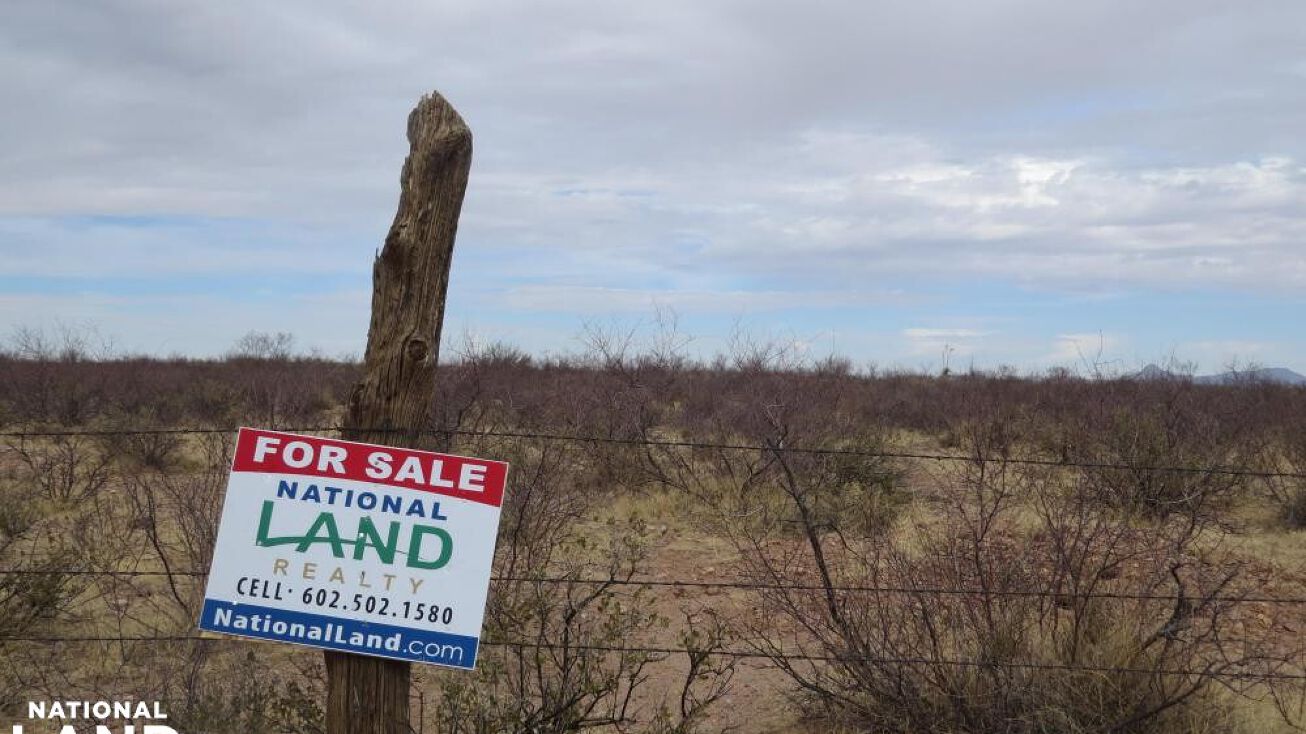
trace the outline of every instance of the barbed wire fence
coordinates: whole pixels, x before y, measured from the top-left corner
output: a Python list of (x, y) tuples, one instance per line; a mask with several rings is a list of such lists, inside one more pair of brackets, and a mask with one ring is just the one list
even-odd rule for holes
[[(1062, 460), (1014, 456), (997, 457), (974, 455), (872, 450), (798, 445), (759, 445), (735, 443), (590, 436), (537, 432), (453, 429), (429, 429), (420, 431), (380, 428), (360, 428), (337, 426), (310, 426), (268, 429), (293, 433), (335, 433), (346, 431), (414, 436), (456, 436), (490, 438), (511, 438), (550, 441), (733, 451), (770, 452), (952, 462), (976, 462), (1053, 467), (1123, 470), (1168, 473), (1186, 473), (1257, 478), (1279, 478), (1306, 479), (1306, 473), (1262, 470), (1245, 467), (1214, 466), (1210, 467), (1135, 464), (1101, 461)], [(166, 428), (115, 430), (41, 430), (0, 432), (0, 438), (101, 437), (121, 436), (227, 434), (237, 431), (240, 427), (222, 428)]]
[[(1236, 466), (1139, 465), (1107, 461), (1060, 460), (1026, 456), (995, 456), (794, 445), (756, 445), (743, 443), (592, 436), (531, 431), (443, 429), (417, 431), (314, 425), (269, 429), (293, 433), (335, 433), (352, 430), (422, 436), (497, 438), (677, 449), (848, 456), (919, 461), (991, 463), (1048, 467), (1306, 480), (1306, 473), (1278, 471)], [(491, 582), (551, 585), (605, 585), (615, 587), (763, 591), (824, 592), (926, 596), (964, 596), (1091, 599), (1179, 602), (1192, 601), (1182, 594), (912, 586), (792, 584), (733, 579), (694, 580), (512, 575), (491, 575)], [(1117, 674), (1136, 674), (1259, 681), (1306, 681), (1306, 673), (1277, 670), (1248, 671), (1212, 663), (1201, 669), (1129, 667), (923, 657), (882, 657), (858, 655), (826, 655), (794, 652), (781, 655), (796, 661), (908, 666), (930, 666), (1022, 670), (1054, 670)], [(189, 643), (214, 644), (259, 642), (248, 638), (201, 634), (165, 635), (28, 635), (0, 635), (0, 646), (9, 643), (53, 644), (78, 643)], [(232, 434), (240, 427), (164, 427), (133, 429), (31, 430), (0, 430), (0, 439), (24, 441), (46, 438)], [(537, 641), (486, 639), (479, 644), (490, 647), (664, 656), (696, 653), (684, 646), (557, 644)], [(206, 578), (207, 570), (96, 570), (80, 568), (0, 568), (0, 576), (50, 576), (139, 578)], [(1306, 596), (1242, 595), (1215, 594), (1201, 598), (1206, 603), (1306, 606)], [(735, 649), (714, 649), (711, 655), (743, 659), (775, 659), (776, 652)]]

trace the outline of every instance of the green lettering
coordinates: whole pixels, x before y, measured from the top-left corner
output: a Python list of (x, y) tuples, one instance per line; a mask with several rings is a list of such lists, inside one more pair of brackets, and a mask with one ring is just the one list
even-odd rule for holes
[(269, 537), (270, 528), (274, 506), (274, 502), (270, 500), (265, 500), (262, 505), (256, 539), (256, 544), (260, 546), (272, 547), (276, 546), (301, 543), (303, 538), (296, 536)]
[[(439, 569), (449, 562), (452, 552), (452, 539), (449, 533), (443, 529), (431, 526), (415, 525), (412, 531), (407, 560), (408, 567), (427, 569)], [(440, 538), (441, 544), (440, 554), (432, 561), (421, 561), (420, 553), (423, 536), (429, 534), (435, 535)]]
[[(305, 552), (314, 543), (326, 543), (330, 545), (333, 555), (338, 558), (344, 557), (343, 545), (334, 516), (328, 512), (321, 512), (308, 530), (306, 534), (300, 541), (296, 548), (297, 552)], [(323, 537), (318, 537), (318, 531), (324, 528), (327, 534)]]
[(378, 557), (384, 564), (392, 564), (397, 550), (400, 526), (398, 522), (391, 522), (389, 527), (388, 538), (383, 541), (371, 518), (366, 516), (359, 519), (358, 539), (354, 544), (353, 559), (362, 560), (367, 546), (375, 548)]
[[(266, 499), (262, 504), (256, 537), (257, 545), (264, 547), (294, 545), (297, 552), (306, 552), (315, 544), (327, 544), (336, 558), (344, 558), (344, 546), (353, 546), (353, 560), (363, 560), (368, 547), (374, 549), (379, 560), (385, 564), (393, 564), (398, 550), (401, 523), (391, 521), (384, 538), (371, 517), (364, 516), (359, 519), (356, 540), (342, 540), (334, 514), (327, 512), (320, 512), (303, 536), (270, 536), (275, 502)], [(447, 565), (452, 555), (452, 538), (448, 532), (438, 527), (415, 525), (412, 529), (406, 563), (410, 568), (437, 569)], [(432, 560), (421, 560), (422, 539), (428, 535), (438, 536), (440, 543), (439, 554)]]

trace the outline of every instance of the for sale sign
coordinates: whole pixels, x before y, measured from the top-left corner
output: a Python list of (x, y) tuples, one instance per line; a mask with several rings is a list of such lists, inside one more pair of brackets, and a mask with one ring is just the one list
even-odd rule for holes
[(209, 631), (383, 657), (471, 669), (476, 661), (500, 510), (508, 466), (502, 462), (271, 431), (243, 428), (239, 432), (199, 628)]

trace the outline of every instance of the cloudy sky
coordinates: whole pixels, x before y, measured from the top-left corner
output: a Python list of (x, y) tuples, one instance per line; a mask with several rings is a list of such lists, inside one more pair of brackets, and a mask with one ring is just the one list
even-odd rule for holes
[(674, 313), (700, 353), (720, 350), (734, 331), (799, 342), (815, 357), (835, 352), (863, 363), (937, 368), (946, 351), (954, 365), (1045, 367), (1097, 358), (1129, 367), (1173, 355), (1213, 372), (1234, 359), (1306, 370), (1306, 3), (1296, 0), (786, 2), (681, 0), (654, 2), (397, 2), (98, 0), (7, 0), (0, 40), (0, 329), (91, 323), (125, 350), (216, 355), (249, 329), (294, 332), (300, 344), (333, 353), (360, 352), (365, 335), (372, 259), (394, 214), (407, 111), (424, 92), (437, 88), (458, 108), (475, 133), (475, 155), (454, 263), (446, 331), (547, 352), (575, 351), (583, 324), (646, 326), (656, 312)]

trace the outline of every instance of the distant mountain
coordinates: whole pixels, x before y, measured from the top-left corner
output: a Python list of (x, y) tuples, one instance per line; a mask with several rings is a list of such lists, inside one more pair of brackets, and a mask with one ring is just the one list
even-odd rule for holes
[(1179, 379), (1182, 375), (1162, 368), (1154, 364), (1149, 364), (1137, 373), (1125, 376), (1127, 379), (1144, 380), (1156, 380)]
[[(1286, 368), (1276, 367), (1224, 372), (1212, 375), (1198, 375), (1191, 378), (1195, 384), (1224, 385), (1254, 383), (1267, 383), (1300, 386), (1306, 384), (1306, 376)], [(1187, 379), (1187, 375), (1170, 371), (1153, 364), (1149, 364), (1138, 372), (1127, 376), (1127, 379), (1148, 380)]]
[(1233, 372), (1226, 372), (1214, 375), (1200, 376), (1195, 377), (1194, 381), (1200, 384), (1234, 384), (1250, 382), (1264, 382), (1289, 385), (1306, 385), (1306, 376), (1286, 368), (1278, 367), (1274, 368), (1264, 368)]

